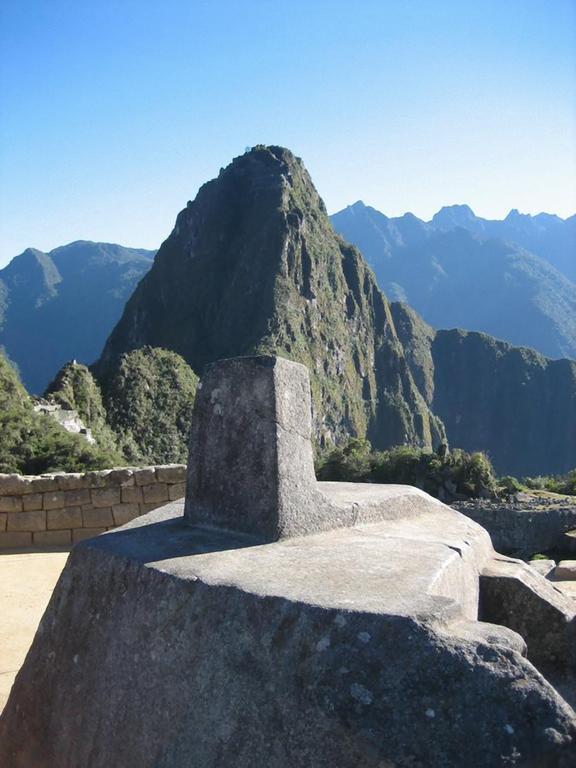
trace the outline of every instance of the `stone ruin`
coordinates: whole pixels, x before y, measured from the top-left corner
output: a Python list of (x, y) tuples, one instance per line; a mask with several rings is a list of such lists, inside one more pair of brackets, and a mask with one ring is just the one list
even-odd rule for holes
[(122, 527), (77, 545), (69, 558), (0, 721), (0, 765), (6, 768), (413, 768), (524, 766), (548, 768), (576, 766), (576, 715), (571, 707), (575, 620), (573, 603), (525, 563), (495, 554), (484, 528), (413, 487), (318, 482), (314, 479), (308, 375), (305, 367), (274, 356), (224, 360), (208, 368), (197, 396), (191, 438), (186, 501), (167, 505)]
[(36, 413), (44, 414), (48, 417), (52, 418), (58, 423), (67, 431), (73, 434), (78, 434), (84, 437), (89, 444), (95, 444), (96, 441), (92, 434), (92, 430), (85, 425), (77, 411), (72, 409), (65, 409), (59, 404), (51, 402), (42, 398), (35, 398), (33, 409)]

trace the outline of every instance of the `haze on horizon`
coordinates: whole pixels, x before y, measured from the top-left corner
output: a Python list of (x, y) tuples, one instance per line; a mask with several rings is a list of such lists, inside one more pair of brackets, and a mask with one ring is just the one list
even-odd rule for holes
[(176, 215), (201, 186), (247, 147), (259, 143), (282, 144), (302, 157), (331, 213), (360, 200), (393, 217), (409, 211), (427, 220), (443, 205), (466, 202), (478, 216), (503, 219), (512, 207), (533, 215), (543, 211), (567, 217), (576, 211), (576, 3), (572, 0), (486, 0), (476, 6), (453, 0), (366, 0), (356, 8), (343, 0), (249, 1), (128, 0), (75, 3), (68, 0), (24, 0), (4, 3), (0, 10), (0, 143), (0, 268), (29, 245), (46, 251), (73, 240), (87, 239), (155, 249), (170, 232)]

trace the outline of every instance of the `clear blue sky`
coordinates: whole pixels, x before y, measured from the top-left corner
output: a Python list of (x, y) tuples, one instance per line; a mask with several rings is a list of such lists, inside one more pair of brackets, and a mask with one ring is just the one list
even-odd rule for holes
[(501, 218), (513, 207), (532, 214), (544, 210), (566, 216), (576, 211), (576, 1), (570, 0), (291, 0), (3, 0), (0, 6), (0, 265), (29, 245), (45, 250), (76, 239), (101, 240), (154, 248), (170, 233), (176, 215), (202, 184), (249, 145), (270, 143), (286, 145), (303, 158), (331, 213), (360, 198), (391, 216), (410, 210), (427, 219), (442, 205), (467, 201), (479, 215)]

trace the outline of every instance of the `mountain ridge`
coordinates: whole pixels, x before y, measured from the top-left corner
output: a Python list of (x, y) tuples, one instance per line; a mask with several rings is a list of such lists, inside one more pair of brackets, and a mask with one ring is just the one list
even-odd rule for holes
[(30, 247), (13, 259), (0, 272), (0, 345), (19, 369), (26, 389), (37, 394), (42, 392), (66, 361), (75, 358), (90, 364), (97, 358), (107, 336), (120, 314), (126, 300), (135, 284), (150, 266), (154, 252), (143, 249), (132, 249), (114, 244), (76, 241), (46, 253)]
[[(372, 208), (357, 203), (331, 218), (337, 230), (358, 246), (374, 270), (381, 288), (391, 299), (409, 303), (435, 328), (459, 327), (490, 334), (517, 345), (532, 347), (551, 358), (576, 357), (576, 286), (548, 260), (482, 227), (468, 206), (445, 207), (433, 217), (441, 227), (409, 217), (389, 218)], [(471, 220), (476, 223), (468, 228), (461, 226)]]

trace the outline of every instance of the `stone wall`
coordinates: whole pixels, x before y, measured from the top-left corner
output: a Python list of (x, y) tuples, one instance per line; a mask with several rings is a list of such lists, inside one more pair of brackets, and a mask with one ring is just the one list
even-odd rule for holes
[(453, 503), (453, 507), (476, 522), (488, 531), (495, 549), (502, 554), (524, 557), (557, 549), (566, 549), (568, 545), (565, 539), (565, 534), (576, 529), (576, 505), (564, 498), (553, 499), (544, 499), (519, 493), (520, 500), (507, 503), (487, 500), (473, 500)]
[(27, 476), (0, 474), (0, 550), (4, 549), (69, 545), (123, 524), (167, 502), (185, 496), (186, 465), (166, 465), (137, 468), (122, 468), (91, 472)]

